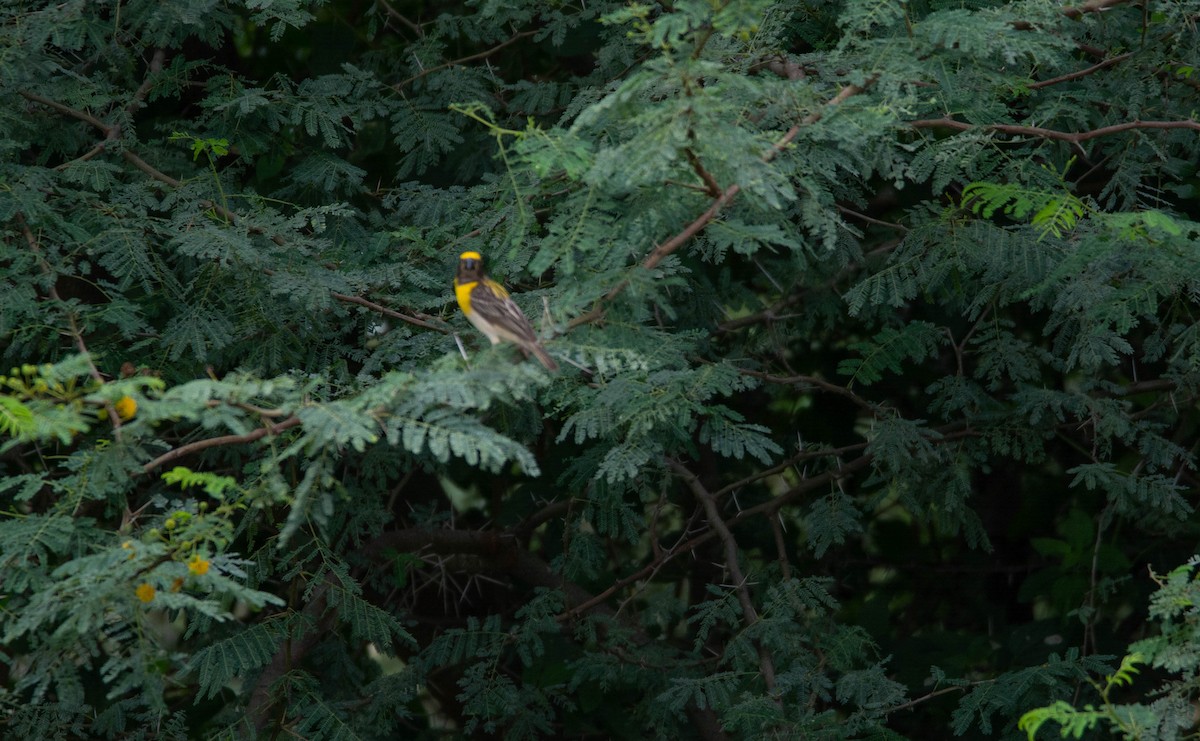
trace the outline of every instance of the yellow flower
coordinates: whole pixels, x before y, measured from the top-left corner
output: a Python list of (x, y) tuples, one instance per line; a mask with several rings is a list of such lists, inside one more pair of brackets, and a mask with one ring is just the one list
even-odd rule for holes
[(123, 421), (131, 420), (137, 413), (137, 403), (131, 396), (123, 396), (113, 404), (118, 417)]
[(144, 603), (150, 603), (155, 597), (156, 593), (156, 589), (148, 583), (142, 583), (136, 588), (135, 593), (138, 599)]
[(188, 563), (188, 569), (193, 575), (200, 576), (206, 574), (209, 569), (210, 562), (202, 558), (196, 553)]

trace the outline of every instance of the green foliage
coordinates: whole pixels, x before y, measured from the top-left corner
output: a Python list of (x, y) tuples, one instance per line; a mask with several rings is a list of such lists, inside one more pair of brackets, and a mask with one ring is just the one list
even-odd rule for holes
[(869, 385), (882, 379), (886, 373), (898, 374), (904, 361), (920, 362), (935, 354), (938, 346), (945, 339), (940, 329), (929, 322), (913, 322), (898, 330), (888, 327), (882, 328), (872, 339), (852, 344), (850, 349), (862, 358), (851, 358), (844, 361), (838, 367), (839, 374), (849, 377), (848, 386), (856, 384)]
[[(1200, 294), (1194, 4), (883, 1), (802, 4), (769, 0), (425, 3), (286, 0), (219, 3), (14, 3), (0, 13), (0, 356), (0, 717), (13, 737), (598, 738), (889, 738), (1182, 737), (1189, 733), (1200, 658), (1195, 571)], [(508, 343), (491, 347), (459, 313), (451, 288), (457, 254), (478, 249), (562, 367), (552, 374)]]
[[(1110, 728), (1112, 735), (1118, 734), (1125, 739), (1163, 738), (1157, 731), (1176, 726), (1181, 729), (1187, 725), (1175, 719), (1166, 720), (1162, 709), (1144, 705), (1116, 705), (1110, 699), (1110, 694), (1114, 689), (1132, 684), (1139, 670), (1135, 667), (1146, 659), (1137, 653), (1125, 656), (1117, 670), (1104, 678), (1104, 683), (1092, 683), (1104, 704), (1098, 709), (1089, 703), (1081, 710), (1062, 700), (1058, 700), (1052, 705), (1028, 711), (1020, 719), (1018, 727), (1026, 732), (1030, 741), (1036, 738), (1038, 731), (1049, 720), (1061, 726), (1060, 737), (1080, 738), (1103, 723)], [(1167, 737), (1176, 737), (1169, 730)]]
[(1029, 223), (1038, 230), (1040, 239), (1051, 234), (1059, 239), (1074, 229), (1080, 218), (1084, 216), (1086, 209), (1084, 202), (1069, 192), (1051, 192), (1035, 190), (1012, 184), (1001, 184), (978, 182), (966, 185), (962, 192), (962, 203), (973, 212), (990, 220), (998, 210), (1016, 220), (1029, 219)]

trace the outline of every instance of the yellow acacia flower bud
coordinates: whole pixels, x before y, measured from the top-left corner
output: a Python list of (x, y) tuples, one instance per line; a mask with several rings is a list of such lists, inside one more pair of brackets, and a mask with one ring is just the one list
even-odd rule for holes
[(124, 421), (131, 419), (137, 414), (137, 403), (131, 396), (122, 396), (119, 400), (114, 403), (114, 408), (119, 418)]
[(136, 588), (135, 593), (139, 600), (144, 603), (149, 603), (155, 598), (156, 590), (153, 586), (147, 583), (142, 583)]
[(194, 575), (201, 576), (207, 573), (210, 566), (210, 562), (200, 557), (199, 554), (195, 554), (188, 563), (188, 570)]

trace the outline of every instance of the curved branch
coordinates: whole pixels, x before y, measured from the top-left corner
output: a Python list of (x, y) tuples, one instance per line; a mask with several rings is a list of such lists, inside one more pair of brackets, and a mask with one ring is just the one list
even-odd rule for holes
[(519, 31), (506, 40), (487, 50), (452, 60), (428, 69), (423, 70), (417, 74), (391, 86), (393, 90), (398, 92), (412, 83), (428, 75), (441, 70), (486, 58), (522, 39), (537, 34), (539, 30)]
[(229, 435), (195, 441), (171, 450), (145, 464), (142, 468), (143, 473), (148, 473), (167, 463), (190, 454), (214, 447), (252, 442), (268, 435), (274, 435), (301, 424), (301, 420), (293, 415), (271, 426), (260, 428), (242, 435)]
[(88, 113), (74, 109), (45, 97), (22, 89), (18, 94), (22, 97), (50, 108), (68, 116), (90, 124), (107, 135), (111, 129), (108, 125)]
[(1132, 56), (1135, 52), (1129, 52), (1113, 57), (1112, 57), (1085, 69), (1069, 73), (1050, 79), (1030, 84), (1028, 89), (1038, 89), (1081, 78), (1092, 74), (1103, 69), (1114, 65)]
[[(700, 481), (698, 477), (679, 462), (668, 458), (665, 463), (682, 478), (698, 501), (702, 504), (709, 522), (724, 546), (727, 569), (733, 582), (733, 587), (737, 595), (747, 627), (753, 626), (760, 621), (747, 587), (748, 581), (739, 564), (739, 549), (735, 538), (721, 516), (716, 504), (715, 498)], [(755, 641), (759, 657), (759, 667), (768, 691), (774, 694), (775, 688), (775, 670), (772, 656), (761, 642)]]

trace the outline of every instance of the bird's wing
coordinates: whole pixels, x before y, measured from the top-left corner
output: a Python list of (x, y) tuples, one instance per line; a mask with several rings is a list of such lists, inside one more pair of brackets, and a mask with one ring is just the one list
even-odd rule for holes
[(472, 311), (477, 313), (503, 338), (519, 344), (536, 343), (537, 337), (529, 321), (503, 288), (493, 282), (490, 286), (482, 280), (471, 293), (470, 300)]

